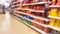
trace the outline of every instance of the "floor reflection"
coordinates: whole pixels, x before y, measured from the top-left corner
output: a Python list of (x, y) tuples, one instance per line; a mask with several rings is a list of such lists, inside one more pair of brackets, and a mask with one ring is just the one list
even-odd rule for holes
[[(4, 17), (2, 17), (4, 18), (0, 17), (1, 18), (3, 19), (0, 21), (1, 26), (0, 24), (0, 30), (1, 34), (7, 34), (8, 34), (10, 30), (11, 30), (10, 18), (10, 15), (8, 11), (6, 11), (6, 13)], [(2, 22), (1, 23), (1, 21), (2, 21)], [(7, 33), (7, 32), (8, 32), (8, 33)]]

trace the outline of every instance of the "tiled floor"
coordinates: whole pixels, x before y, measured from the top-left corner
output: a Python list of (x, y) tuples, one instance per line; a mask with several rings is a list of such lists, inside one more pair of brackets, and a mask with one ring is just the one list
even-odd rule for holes
[(0, 14), (0, 34), (41, 34), (39, 33), (34, 30), (30, 28), (24, 24), (18, 21), (12, 17), (10, 15), (8, 11), (7, 11), (5, 15), (4, 14)]

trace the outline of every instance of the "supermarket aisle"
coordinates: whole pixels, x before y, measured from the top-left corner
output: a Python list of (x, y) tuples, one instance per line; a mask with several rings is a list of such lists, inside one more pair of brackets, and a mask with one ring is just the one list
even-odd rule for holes
[(8, 11), (7, 11), (5, 15), (4, 14), (0, 14), (0, 34), (39, 34), (39, 33), (30, 28), (22, 23), (21, 23), (12, 17), (10, 15)]

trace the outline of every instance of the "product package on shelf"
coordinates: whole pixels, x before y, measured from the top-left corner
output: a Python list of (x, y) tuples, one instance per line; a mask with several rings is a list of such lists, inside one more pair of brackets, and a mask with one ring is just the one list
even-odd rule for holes
[(42, 24), (44, 24), (44, 21), (42, 20), (40, 20), (36, 18), (33, 19), (33, 20)]
[(26, 13), (29, 14), (33, 14), (29, 11), (24, 12)]
[(60, 17), (60, 9), (59, 7), (58, 13), (58, 17)]
[(51, 0), (52, 3), (51, 4), (54, 8), (54, 6), (58, 7), (60, 4), (60, 0)]
[(49, 28), (44, 27), (33, 22), (32, 21), (32, 25), (43, 31), (47, 32), (45, 33), (50, 33), (51, 29)]
[(57, 5), (60, 5), (60, 0), (57, 0)]
[(56, 8), (51, 8), (50, 14), (48, 15), (53, 16), (57, 16), (58, 12), (58, 9)]
[(51, 17), (49, 25), (52, 26), (54, 26), (56, 20), (52, 18)]
[(48, 33), (50, 33), (51, 29), (49, 28), (44, 27), (44, 31)]
[(32, 21), (32, 25), (40, 29), (41, 30), (43, 30), (43, 27), (42, 26), (37, 24), (33, 22)]
[(52, 5), (56, 5), (57, 4), (57, 0), (52, 0)]
[(27, 20), (23, 18), (22, 17), (22, 21), (24, 21), (26, 23), (30, 24), (30, 26), (32, 22)]
[(56, 20), (55, 25), (57, 28), (60, 28), (60, 25), (59, 27), (60, 23), (60, 20)]

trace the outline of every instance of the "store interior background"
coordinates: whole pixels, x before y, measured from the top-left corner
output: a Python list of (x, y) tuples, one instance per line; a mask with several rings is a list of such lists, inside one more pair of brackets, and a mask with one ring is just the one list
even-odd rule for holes
[[(29, 5), (27, 6), (26, 7), (24, 6), (24, 7), (23, 6), (20, 6), (18, 8), (21, 8), (22, 7), (25, 8), (25, 10), (23, 10), (21, 11), (21, 14), (19, 14), (19, 11), (14, 11), (17, 8), (13, 9), (13, 11), (11, 11), (12, 9), (11, 10), (9, 6), (10, 6), (11, 0), (0, 0), (0, 7), (2, 7), (4, 5), (5, 6), (5, 14), (0, 14), (0, 34), (40, 34), (40, 33), (43, 33), (43, 34), (46, 33), (46, 34), (53, 34), (54, 33), (54, 34), (60, 34), (60, 29), (59, 28), (60, 28), (60, 25), (59, 24), (60, 24), (60, 5), (59, 5), (60, 3), (59, 2), (56, 2), (56, 5), (55, 6), (53, 5), (54, 3), (51, 3), (52, 6), (49, 5), (49, 2), (47, 2), (47, 4), (43, 3), (41, 3), (46, 5), (44, 5), (45, 7), (43, 8), (43, 10), (38, 9), (38, 8), (41, 8), (41, 6), (40, 7), (38, 7), (39, 5), (38, 6), (33, 5), (34, 7), (33, 8), (31, 8), (32, 6)], [(22, 18), (23, 18), (22, 21), (23, 21), (24, 17), (27, 21), (26, 23), (28, 22), (29, 19), (32, 19), (30, 20), (31, 23), (28, 24), (31, 25), (30, 27), (27, 25), (22, 23), (24, 23), (16, 19), (16, 18), (14, 18), (14, 16), (13, 16), (15, 14), (15, 17), (18, 16), (20, 20), (21, 19), (19, 16), (22, 16)], [(35, 11), (34, 11), (35, 9), (38, 10), (37, 13), (33, 15), (33, 13), (35, 13)], [(29, 10), (26, 10), (26, 8), (28, 9), (32, 9), (32, 10), (30, 10), (30, 12), (26, 12), (26, 11), (29, 11)], [(23, 0), (19, 0), (19, 2), (22, 2)], [(37, 14), (38, 13), (38, 11), (41, 11), (39, 14)], [(31, 2), (31, 3), (34, 3), (34, 2)], [(46, 13), (43, 13), (45, 11)], [(31, 26), (34, 26), (33, 28)], [(37, 2), (36, 4), (38, 4)], [(29, 8), (29, 6), (31, 7)], [(34, 7), (36, 8), (34, 9)], [(1, 10), (2, 8), (0, 8)], [(36, 27), (35, 29), (34, 27)], [(48, 14), (48, 17), (47, 14)], [(33, 23), (33, 24), (30, 24)], [(23, 5), (23, 3), (22, 4)], [(49, 6), (47, 7), (47, 6)], [(42, 12), (42, 11), (44, 11)], [(41, 16), (40, 15), (41, 14)], [(43, 14), (45, 14), (43, 15)], [(26, 16), (28, 16), (26, 17)], [(50, 21), (50, 20), (52, 20)], [(47, 21), (45, 22), (45, 21)], [(56, 24), (58, 24), (56, 25)], [(39, 28), (39, 27), (41, 27)], [(18, 4), (18, 3), (17, 3)], [(37, 7), (38, 7), (38, 8)], [(19, 9), (20, 10), (20, 9)], [(55, 10), (54, 10), (55, 9)], [(11, 12), (10, 11), (11, 11)], [(25, 12), (24, 12), (25, 11)], [(46, 11), (47, 11), (47, 12)], [(50, 12), (49, 12), (50, 11)], [(13, 12), (14, 12), (14, 13)], [(16, 12), (16, 13), (15, 13)], [(13, 14), (12, 14), (13, 13)], [(31, 14), (30, 14), (31, 13)], [(49, 13), (49, 14), (48, 13)], [(25, 15), (24, 15), (25, 14)], [(29, 14), (30, 14), (30, 15)], [(45, 15), (46, 14), (46, 15)], [(39, 16), (38, 16), (39, 15)], [(57, 16), (56, 16), (57, 15)], [(59, 16), (58, 16), (59, 15)], [(45, 17), (46, 16), (46, 17)], [(50, 17), (49, 17), (50, 16)], [(52, 16), (52, 17), (51, 17)], [(36, 17), (36, 18), (35, 17)], [(41, 18), (40, 18), (41, 17)], [(38, 19), (39, 18), (39, 19)], [(40, 19), (40, 20), (39, 20)], [(37, 22), (38, 21), (38, 22)], [(36, 23), (35, 23), (36, 22)], [(52, 23), (52, 24), (51, 24)], [(40, 29), (40, 30), (39, 30)]]

